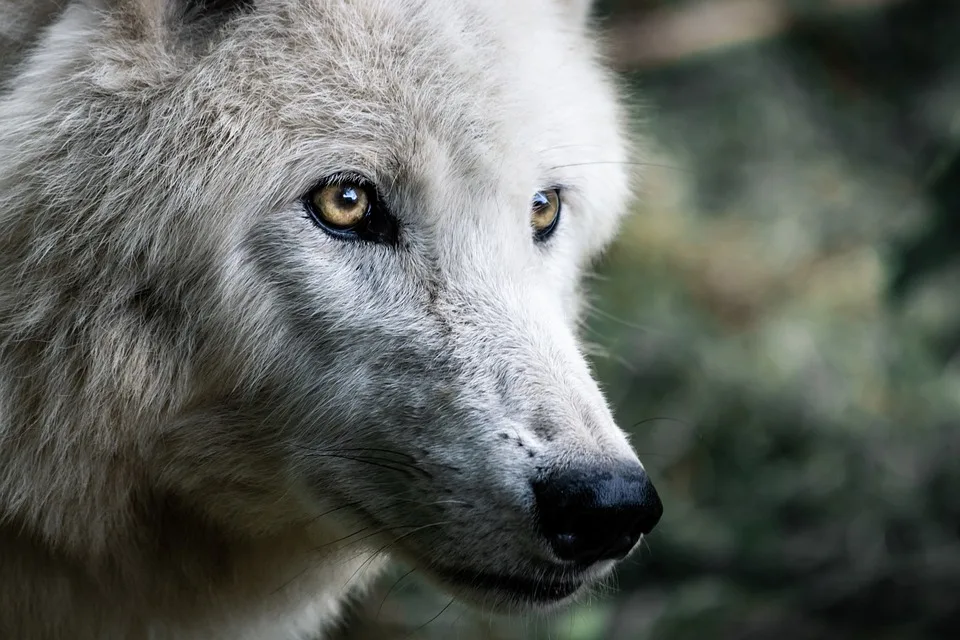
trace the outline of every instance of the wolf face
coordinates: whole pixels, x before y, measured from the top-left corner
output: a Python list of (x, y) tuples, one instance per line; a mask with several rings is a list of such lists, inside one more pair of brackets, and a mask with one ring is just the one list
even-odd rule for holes
[(3, 228), (0, 296), (6, 435), (15, 444), (0, 454), (7, 475), (0, 485), (1, 512), (51, 546), (103, 559), (123, 540), (135, 555), (137, 531), (156, 525), (158, 504), (224, 539), (254, 542), (295, 531), (312, 557), (398, 555), (456, 594), (491, 607), (544, 606), (563, 601), (608, 571), (660, 519), (660, 502), (589, 372), (576, 337), (582, 272), (611, 239), (629, 197), (624, 121), (611, 82), (596, 64), (583, 3), (554, 0), (264, 0), (201, 2), (178, 0), (92, 0), (68, 6), (15, 77), (0, 107), (0, 224)]

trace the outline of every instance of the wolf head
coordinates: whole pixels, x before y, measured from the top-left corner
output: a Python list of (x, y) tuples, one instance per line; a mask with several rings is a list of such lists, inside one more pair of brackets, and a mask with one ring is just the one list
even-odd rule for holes
[(157, 504), (176, 504), (226, 535), (250, 539), (288, 529), (309, 529), (324, 548), (382, 550), (403, 558), (460, 596), (490, 605), (544, 605), (564, 600), (611, 569), (660, 518), (660, 502), (591, 375), (577, 337), (582, 273), (612, 238), (629, 195), (624, 119), (612, 83), (597, 64), (583, 0), (505, 0), (90, 0), (69, 5), (19, 72), (0, 104), (1, 320), (7, 447), (0, 456), (2, 512), (53, 545), (108, 554), (112, 544)]

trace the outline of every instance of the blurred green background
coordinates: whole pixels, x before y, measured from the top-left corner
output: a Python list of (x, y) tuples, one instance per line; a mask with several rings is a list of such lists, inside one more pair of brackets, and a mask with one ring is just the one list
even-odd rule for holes
[(960, 250), (960, 0), (619, 0), (600, 4), (597, 21), (633, 104), (638, 130), (646, 137), (642, 186), (636, 209), (592, 282), (593, 311), (586, 337), (596, 348), (595, 366), (621, 423), (629, 432), (665, 503), (664, 521), (613, 580), (585, 603), (558, 614), (519, 620), (487, 616), (461, 608), (399, 568), (355, 607), (343, 630), (342, 639), (453, 638), (592, 640), (609, 639), (960, 639)]

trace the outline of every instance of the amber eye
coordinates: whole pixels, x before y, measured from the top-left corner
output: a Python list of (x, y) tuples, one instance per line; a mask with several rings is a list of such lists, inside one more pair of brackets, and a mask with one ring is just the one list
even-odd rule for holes
[(536, 193), (533, 198), (532, 205), (532, 223), (536, 241), (544, 241), (553, 233), (557, 226), (560, 216), (562, 205), (559, 189), (548, 189)]
[(312, 213), (317, 221), (336, 230), (346, 230), (357, 226), (364, 221), (371, 208), (372, 197), (367, 187), (355, 182), (331, 183), (321, 187), (310, 194), (308, 203)]
[(329, 235), (340, 240), (354, 240), (382, 244), (397, 245), (400, 228), (399, 222), (390, 212), (386, 202), (379, 194), (372, 182), (352, 174), (341, 174), (329, 177), (301, 198), (308, 218)]

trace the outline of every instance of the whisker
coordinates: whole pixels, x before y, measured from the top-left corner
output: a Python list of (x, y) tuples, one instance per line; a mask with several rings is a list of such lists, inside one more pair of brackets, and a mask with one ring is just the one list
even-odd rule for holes
[[(275, 589), (272, 593), (275, 595), (287, 587), (310, 570), (310, 566), (306, 566)], [(315, 548), (315, 551), (322, 549), (330, 545), (339, 543), (363, 532), (367, 530), (369, 527), (364, 527), (348, 535)]]
[(355, 536), (368, 530), (370, 527), (364, 527), (352, 533), (319, 546), (314, 548), (314, 552), (325, 548), (329, 546), (343, 542), (354, 536)]
[(394, 583), (387, 592), (380, 604), (378, 608), (375, 620), (379, 620), (380, 615), (385, 604), (389, 597), (398, 586), (408, 577), (418, 570), (414, 567), (404, 574), (396, 581)]
[[(459, 473), (461, 469), (448, 465), (420, 461), (411, 454), (388, 449), (365, 447), (340, 447), (325, 449), (320, 449), (309, 447), (299, 446), (298, 449), (314, 455), (341, 457), (345, 459), (352, 459), (359, 462), (370, 460), (403, 467), (416, 472), (428, 479), (433, 479), (433, 475), (421, 467), (425, 464), (436, 467), (447, 468)], [(391, 455), (406, 459), (399, 460), (379, 455), (371, 455), (361, 456), (348, 454), (370, 452), (378, 454)]]
[[(357, 544), (388, 531), (409, 528), (413, 528), (414, 530), (404, 535), (410, 535), (420, 530), (434, 526), (441, 526), (450, 522), (439, 522), (421, 526), (411, 525), (407, 525), (392, 527), (384, 527), (376, 530), (368, 534), (349, 543), (350, 545)], [(350, 534), (318, 546), (313, 548), (313, 552), (318, 552), (329, 547), (346, 541), (364, 532), (370, 530), (370, 527), (363, 527)], [(312, 564), (310, 566), (306, 566), (291, 577), (273, 591), (274, 594), (278, 593), (287, 587), (310, 570), (311, 566), (316, 566)], [(373, 554), (370, 558), (376, 557), (380, 551)], [(361, 567), (365, 566), (370, 560), (369, 558)], [(397, 541), (392, 543), (388, 543), (387, 547)], [(351, 579), (355, 576), (357, 572), (355, 572)], [(402, 539), (402, 536), (396, 539)]]
[(658, 416), (641, 420), (633, 424), (632, 428), (636, 428), (649, 423), (661, 421), (674, 422), (684, 426), (693, 427), (693, 425), (689, 422), (681, 419), (664, 416)]
[(587, 308), (590, 313), (612, 321), (626, 327), (647, 333), (653, 333), (659, 331), (652, 327), (641, 325), (619, 317), (596, 306), (587, 304)]
[(547, 147), (540, 150), (539, 154), (545, 154), (556, 150), (574, 148), (602, 148), (602, 145), (586, 143), (567, 143), (569, 144), (564, 144)]
[[(402, 525), (382, 527), (356, 540), (352, 541), (348, 544), (353, 545), (385, 533), (405, 529), (413, 529), (413, 530), (394, 539), (394, 543), (402, 539), (407, 536), (427, 528), (452, 524), (452, 521), (442, 521), (424, 525)], [(350, 535), (335, 541), (314, 548), (315, 551), (319, 550), (336, 543), (341, 542), (370, 528), (366, 527)]]
[(391, 497), (391, 501), (417, 504), (423, 506), (436, 506), (446, 504), (455, 504), (472, 508), (473, 504), (467, 501), (455, 499), (447, 499), (428, 502), (407, 498)]
[(320, 519), (324, 517), (328, 516), (336, 512), (344, 509), (357, 507), (362, 504), (359, 502), (352, 502), (330, 509), (315, 516), (311, 520), (311, 522), (315, 522)]
[(305, 452), (314, 457), (322, 457), (338, 459), (365, 464), (397, 472), (409, 477), (414, 477), (412, 470), (428, 478), (432, 478), (432, 475), (414, 466), (397, 461), (381, 458), (354, 456), (329, 452), (321, 452), (309, 449), (304, 449)]
[(442, 608), (439, 613), (434, 616), (429, 620), (415, 629), (405, 636), (406, 638), (410, 638), (434, 622), (442, 616), (455, 602), (455, 598), (451, 598), (447, 605)]
[(366, 452), (371, 452), (389, 454), (405, 458), (411, 462), (417, 462), (416, 457), (408, 453), (383, 448), (361, 447), (338, 447), (337, 449), (323, 450), (326, 451), (343, 451)]
[(644, 166), (669, 169), (685, 173), (693, 173), (689, 170), (681, 167), (670, 165), (638, 161), (584, 161), (586, 162), (571, 163), (553, 166), (548, 168), (548, 172), (561, 169), (579, 167), (598, 165)]
[(368, 560), (361, 564), (355, 572), (351, 576), (344, 585), (344, 589), (369, 562), (374, 558), (379, 556), (387, 549), (405, 538), (425, 529), (433, 527), (441, 526), (452, 523), (449, 521), (441, 521), (419, 526), (382, 546), (374, 552)]

